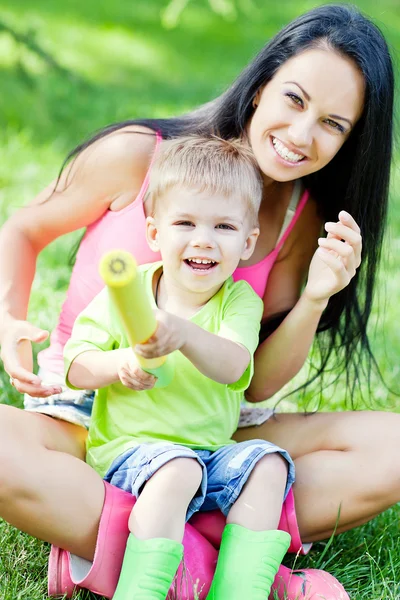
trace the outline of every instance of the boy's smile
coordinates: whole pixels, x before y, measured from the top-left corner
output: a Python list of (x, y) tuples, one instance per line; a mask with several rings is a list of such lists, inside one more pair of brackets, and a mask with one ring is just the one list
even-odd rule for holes
[(203, 273), (207, 275), (212, 269), (218, 265), (218, 262), (208, 258), (200, 257), (192, 257), (190, 258), (184, 259), (185, 264), (189, 266), (188, 267), (199, 275)]
[(221, 286), (233, 273), (241, 259), (249, 258), (253, 251), (259, 230), (253, 226), (248, 215), (248, 209), (246, 201), (233, 195), (229, 197), (200, 190), (175, 187), (166, 192), (157, 204), (155, 215), (147, 218), (147, 235), (150, 248), (161, 251), (165, 284), (169, 292), (178, 295), (195, 294), (197, 302), (205, 303), (218, 291)]

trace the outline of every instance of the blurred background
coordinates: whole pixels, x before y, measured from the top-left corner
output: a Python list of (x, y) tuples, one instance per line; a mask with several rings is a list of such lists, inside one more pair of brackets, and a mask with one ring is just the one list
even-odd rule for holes
[[(13, 210), (29, 201), (56, 176), (65, 157), (72, 148), (95, 131), (110, 123), (136, 117), (161, 117), (179, 114), (220, 95), (271, 36), (290, 20), (313, 7), (327, 3), (308, 0), (286, 0), (274, 3), (261, 0), (128, 0), (73, 0), (63, 3), (52, 0), (0, 0), (0, 225)], [(397, 255), (400, 245), (400, 222), (398, 172), (394, 163), (390, 220), (384, 255), (384, 262), (370, 330), (379, 364), (389, 385), (399, 391), (397, 358), (400, 354), (400, 333), (394, 325), (399, 320), (398, 301)], [(80, 234), (76, 233), (55, 242), (40, 256), (29, 316), (38, 325), (51, 329), (60, 308), (70, 273), (68, 257)], [(398, 72), (400, 45), (400, 0), (358, 0), (355, 4), (378, 24), (390, 44)], [(400, 401), (375, 378), (373, 405), (396, 408)], [(343, 384), (333, 394), (331, 389), (324, 399), (323, 406), (333, 409), (344, 407)], [(0, 372), (0, 401), (20, 403), (19, 395), (10, 393), (6, 379)], [(293, 397), (283, 405), (285, 409), (296, 409), (295, 401), (302, 405), (310, 400), (309, 394), (303, 401)]]
[[(22, 206), (56, 176), (67, 153), (95, 131), (110, 123), (136, 117), (165, 117), (182, 113), (220, 94), (273, 34), (293, 18), (315, 6), (327, 3), (309, 0), (282, 0), (278, 2), (259, 0), (71, 0), (64, 2), (53, 0), (0, 0), (0, 224), (18, 207)], [(386, 599), (399, 597), (400, 550), (398, 531), (399, 509), (393, 509), (366, 526), (340, 538), (306, 559), (308, 565), (327, 568), (338, 576), (352, 592), (352, 598)], [(399, 154), (397, 148), (393, 173), (389, 225), (378, 289), (370, 331), (377, 360), (388, 385), (399, 391), (400, 327), (400, 279), (398, 275), (400, 257)], [(1, 523), (0, 600), (44, 599), (47, 547)], [(59, 312), (70, 274), (69, 255), (80, 234), (76, 232), (52, 244), (40, 255), (30, 310), (30, 320), (42, 327), (51, 329)], [(400, 46), (400, 0), (359, 0), (354, 3), (378, 24), (390, 44), (398, 75)], [(373, 381), (373, 397), (366, 402), (370, 407), (400, 410), (400, 397), (389, 392), (376, 377)], [(21, 405), (21, 397), (8, 385), (8, 378), (0, 368), (0, 401)], [(334, 394), (327, 394), (322, 405), (323, 409), (334, 410), (345, 408), (343, 390), (340, 382)], [(283, 401), (284, 409), (303, 408), (310, 397), (301, 400), (295, 395)]]

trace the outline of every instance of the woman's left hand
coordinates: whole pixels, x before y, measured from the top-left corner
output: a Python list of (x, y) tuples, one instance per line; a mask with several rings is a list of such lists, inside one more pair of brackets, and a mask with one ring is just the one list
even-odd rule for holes
[(155, 313), (157, 324), (157, 329), (151, 338), (144, 344), (140, 344), (136, 345), (134, 351), (138, 354), (145, 358), (154, 358), (166, 355), (181, 348), (186, 341), (186, 333), (185, 320), (165, 311), (156, 309)]
[(310, 265), (308, 279), (304, 292), (309, 299), (319, 302), (327, 302), (331, 296), (337, 293), (346, 287), (354, 276), (361, 262), (362, 240), (359, 227), (351, 215), (342, 210), (339, 214), (339, 220), (335, 223), (329, 222), (324, 225), (328, 234), (326, 238), (319, 238), (318, 242), (319, 246), (314, 255)]

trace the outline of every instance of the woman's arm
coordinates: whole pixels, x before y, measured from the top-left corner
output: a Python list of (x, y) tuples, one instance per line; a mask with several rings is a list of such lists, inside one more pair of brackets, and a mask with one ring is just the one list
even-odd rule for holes
[[(341, 216), (341, 222), (335, 225), (336, 229), (346, 227), (338, 235), (329, 233), (325, 241), (318, 239), (321, 224), (316, 214), (314, 204), (309, 202), (307, 210), (289, 238), (290, 244), (283, 258), (277, 262), (271, 274), (264, 303), (264, 319), (283, 311), (291, 310), (279, 327), (260, 345), (255, 354), (255, 373), (247, 395), (247, 400), (256, 402), (264, 400), (272, 396), (297, 374), (305, 362), (322, 314), (331, 295), (343, 289), (354, 275), (360, 260), (361, 250), (361, 240), (358, 228), (354, 221)], [(301, 289), (308, 269), (308, 283), (301, 295)], [(329, 253), (325, 252), (322, 248), (329, 246)], [(320, 248), (314, 252), (318, 241)]]
[(44, 341), (48, 334), (25, 321), (31, 287), (35, 272), (37, 256), (44, 247), (63, 234), (87, 226), (96, 220), (108, 209), (119, 209), (133, 201), (141, 187), (155, 143), (153, 136), (115, 133), (97, 142), (85, 150), (64, 171), (54, 192), (55, 181), (49, 185), (30, 205), (17, 211), (0, 230), (0, 341), (2, 348), (1, 356), (6, 370), (15, 380), (17, 390), (39, 396), (47, 396), (57, 390), (41, 386), (39, 378), (32, 376), (32, 360), (30, 342)]

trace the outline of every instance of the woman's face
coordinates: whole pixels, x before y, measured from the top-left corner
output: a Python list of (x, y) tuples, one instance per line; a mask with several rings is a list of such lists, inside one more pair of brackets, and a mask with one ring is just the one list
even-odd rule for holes
[(363, 76), (352, 61), (326, 49), (310, 49), (292, 58), (282, 65), (271, 81), (260, 90), (255, 99), (257, 106), (249, 124), (248, 133), (251, 146), (261, 169), (265, 176), (277, 181), (287, 181), (303, 177), (324, 167), (334, 157), (348, 137), (362, 113), (365, 87)]

